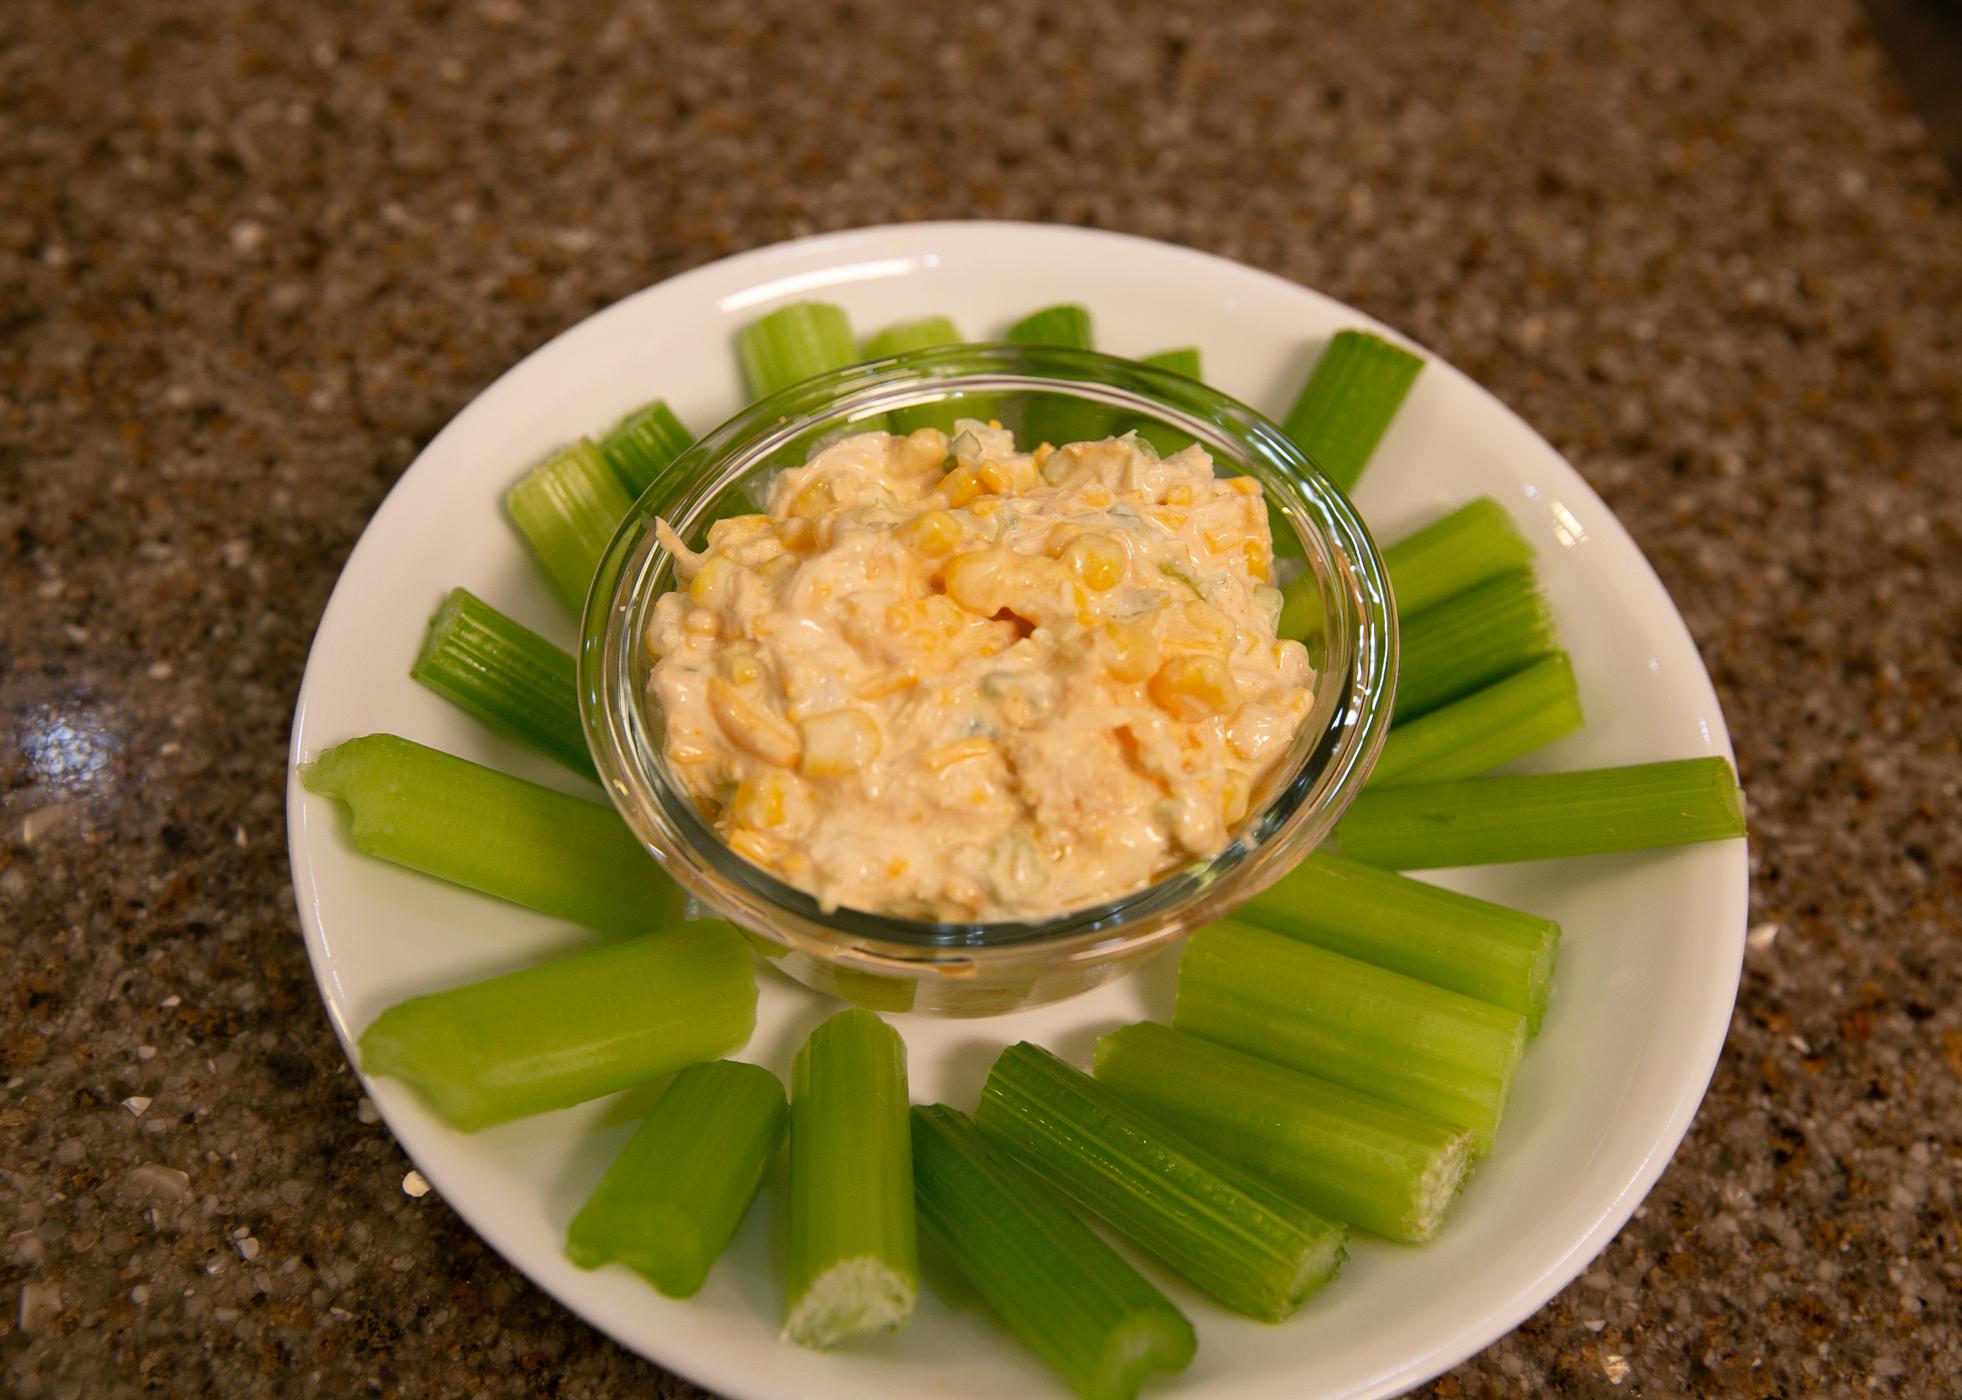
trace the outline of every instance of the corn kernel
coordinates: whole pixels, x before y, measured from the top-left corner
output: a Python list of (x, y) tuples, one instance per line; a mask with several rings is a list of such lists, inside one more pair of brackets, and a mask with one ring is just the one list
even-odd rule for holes
[(988, 492), (999, 495), (1009, 495), (1015, 493), (1016, 483), (1013, 474), (1000, 462), (990, 459), (982, 464), (977, 474), (981, 486)]
[(805, 553), (815, 549), (818, 543), (818, 529), (811, 520), (799, 517), (792, 517), (776, 523), (776, 535), (787, 550), (799, 553)]
[(742, 572), (740, 567), (719, 556), (710, 556), (703, 561), (689, 586), (689, 595), (696, 604), (707, 609), (718, 610), (727, 606), (732, 599)]
[(943, 477), (939, 490), (944, 494), (949, 506), (955, 508), (966, 506), (982, 493), (982, 485), (975, 471), (966, 465), (960, 465)]
[(929, 772), (938, 773), (956, 764), (978, 758), (985, 757), (994, 752), (994, 745), (988, 740), (977, 737), (952, 742), (929, 751), (923, 756), (922, 762)]
[(736, 686), (751, 684), (761, 678), (762, 670), (753, 650), (746, 644), (740, 643), (726, 650), (718, 657), (717, 667), (722, 676)]
[(1153, 675), (1147, 687), (1151, 698), (1170, 715), (1185, 722), (1196, 722), (1231, 710), (1237, 703), (1237, 687), (1225, 662), (1217, 657), (1185, 655), (1168, 659)]
[(945, 555), (961, 541), (963, 532), (956, 518), (944, 510), (934, 509), (922, 513), (898, 528), (897, 532), (904, 542), (921, 554), (931, 557)]
[(784, 784), (781, 774), (773, 771), (741, 781), (728, 807), (729, 816), (740, 826), (751, 829), (774, 827), (782, 823), (785, 815)]
[(712, 548), (747, 540), (770, 530), (771, 524), (769, 516), (760, 514), (749, 514), (721, 519), (710, 524), (707, 534), (708, 545)]
[(1037, 446), (1031, 456), (1033, 466), (1040, 472), (1049, 458), (1056, 450), (1051, 444), (1043, 443)]
[(779, 767), (790, 767), (798, 759), (798, 744), (795, 732), (780, 716), (739, 691), (725, 679), (716, 676), (709, 681), (708, 692), (711, 713), (730, 742), (761, 760)]
[(1003, 606), (1005, 560), (1001, 550), (983, 549), (957, 555), (947, 561), (943, 573), (947, 596), (969, 611), (985, 617), (992, 616)]
[(1271, 582), (1272, 570), (1268, 549), (1257, 540), (1248, 540), (1243, 547), (1246, 567), (1250, 576), (1262, 583)]
[(1238, 770), (1227, 769), (1221, 791), (1221, 808), (1222, 820), (1229, 826), (1237, 824), (1247, 815), (1251, 794), (1251, 783), (1248, 775)]
[(715, 613), (700, 607), (690, 607), (683, 620), (683, 629), (692, 636), (703, 638), (712, 638), (720, 632), (720, 623)]
[(919, 678), (913, 671), (908, 670), (881, 675), (857, 687), (854, 692), (854, 697), (863, 700), (881, 699), (917, 685)]
[(1164, 496), (1164, 504), (1177, 507), (1190, 507), (1194, 500), (1194, 491), (1191, 483), (1179, 482), (1169, 487)]
[(905, 440), (905, 453), (907, 462), (916, 468), (922, 468), (943, 461), (947, 452), (947, 437), (938, 428), (924, 427), (909, 433)]
[(1082, 503), (1087, 507), (1094, 509), (1102, 509), (1111, 505), (1114, 499), (1111, 492), (1100, 484), (1084, 488), (1081, 494)]
[(767, 869), (775, 866), (778, 852), (778, 842), (753, 830), (743, 829), (732, 834), (726, 839), (729, 847), (752, 862)]
[(1100, 637), (1099, 645), (1106, 671), (1116, 680), (1129, 683), (1144, 681), (1158, 671), (1160, 662), (1158, 645), (1150, 629), (1135, 622), (1114, 620), (1105, 624)]
[(1172, 508), (1148, 506), (1143, 508), (1140, 513), (1172, 532), (1177, 533), (1184, 529), (1189, 518), (1188, 512)]
[(830, 512), (836, 504), (836, 495), (831, 481), (827, 477), (810, 482), (797, 492), (786, 508), (786, 513), (790, 518), (815, 519)]
[(808, 717), (799, 726), (803, 746), (801, 769), (808, 776), (837, 776), (858, 772), (875, 759), (880, 749), (880, 733), (876, 722), (862, 710), (842, 709)]
[(757, 568), (756, 573), (761, 577), (767, 579), (775, 579), (795, 569), (798, 565), (798, 560), (793, 554), (783, 553), (776, 556)]
[(1182, 610), (1184, 620), (1204, 641), (1224, 649), (1230, 646), (1237, 630), (1231, 620), (1222, 611), (1208, 603), (1193, 601), (1185, 604)]
[(1223, 478), (1223, 483), (1227, 488), (1237, 494), (1248, 496), (1258, 495), (1261, 491), (1260, 483), (1251, 477), (1239, 476)]
[(1094, 591), (1105, 591), (1115, 586), (1124, 576), (1127, 555), (1122, 546), (1108, 536), (1085, 534), (1072, 541), (1063, 554), (1063, 560), (1083, 584)]

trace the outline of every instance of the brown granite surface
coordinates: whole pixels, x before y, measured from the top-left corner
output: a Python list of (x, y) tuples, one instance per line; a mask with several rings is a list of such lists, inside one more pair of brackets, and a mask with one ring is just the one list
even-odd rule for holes
[(478, 1244), (436, 1197), (404, 1194), (405, 1159), (364, 1107), (318, 1004), (297, 933), (280, 813), (286, 729), (310, 633), (362, 523), (420, 446), (512, 360), (600, 306), (717, 255), (817, 229), (972, 214), (1098, 224), (1210, 248), (1331, 292), (1417, 335), (1485, 383), (1561, 447), (1631, 528), (1685, 613), (1724, 698), (1754, 809), (1754, 934), (1728, 1048), (1696, 1127), (1636, 1220), (1560, 1298), (1430, 1394), (1952, 1395), (1962, 1367), (1956, 1180), (1962, 1137), (1956, 722), (1962, 679), (1962, 205), (1849, 2), (1236, 6), (741, 3), (101, 4), (12, 0), (0, 8), (0, 1215), (0, 1389), (23, 1396), (693, 1393), (588, 1330)]

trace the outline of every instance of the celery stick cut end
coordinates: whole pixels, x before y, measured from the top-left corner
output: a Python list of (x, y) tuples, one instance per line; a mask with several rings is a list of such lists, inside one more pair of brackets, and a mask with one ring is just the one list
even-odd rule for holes
[(614, 1263), (622, 1264), (641, 1276), (666, 1297), (689, 1298), (702, 1288), (716, 1253), (705, 1248), (698, 1223), (685, 1213), (663, 1203), (645, 1204), (639, 1209), (658, 1220), (657, 1234), (672, 1246), (660, 1258), (642, 1249), (617, 1250), (609, 1243), (610, 1227), (586, 1225), (584, 1213), (574, 1219), (569, 1229), (564, 1253), (580, 1269), (590, 1270)]
[(910, 1318), (917, 1296), (917, 1281), (876, 1257), (864, 1256), (840, 1260), (811, 1281), (790, 1311), (783, 1328), (782, 1339), (822, 1351), (852, 1337), (897, 1329)]
[(421, 1074), (420, 1067), (429, 1057), (430, 1046), (420, 1044), (412, 1033), (415, 1017), (397, 1015), (405, 1007), (413, 1007), (417, 998), (384, 1012), (364, 1030), (357, 1043), (360, 1068), (368, 1077), (397, 1079), (407, 1085), (436, 1116), (456, 1130), (470, 1134), (501, 1121), (494, 1103), (461, 1089), (445, 1077)]
[(1288, 1289), (1285, 1307), (1262, 1320), (1277, 1322), (1283, 1321), (1336, 1276), (1348, 1256), (1345, 1232), (1337, 1228), (1330, 1231), (1316, 1246), (1302, 1256), (1299, 1268)]
[(1439, 1153), (1419, 1182), (1403, 1225), (1403, 1232), (1396, 1236), (1401, 1242), (1416, 1244), (1428, 1242), (1437, 1236), (1451, 1207), (1464, 1186), (1474, 1158), (1475, 1140), (1471, 1132), (1459, 1134), (1448, 1150)]
[(1150, 1375), (1157, 1372), (1176, 1373), (1185, 1370), (1196, 1351), (1196, 1337), (1188, 1319), (1167, 1307), (1136, 1316), (1115, 1329), (1108, 1340), (1092, 1383), (1083, 1392), (1091, 1400), (1132, 1400)]

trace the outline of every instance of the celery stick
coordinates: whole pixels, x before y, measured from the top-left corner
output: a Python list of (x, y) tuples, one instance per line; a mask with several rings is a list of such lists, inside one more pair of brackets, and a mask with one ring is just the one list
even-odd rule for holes
[(562, 448), (523, 477), (505, 494), (506, 511), (554, 586), (576, 613), (581, 610), (599, 560), (632, 502), (603, 453), (587, 438)]
[(1345, 492), (1352, 490), (1424, 363), (1423, 359), (1371, 333), (1346, 329), (1333, 336), (1283, 423), (1283, 430), (1321, 470)]
[(1321, 1213), (1394, 1240), (1415, 1243), (1434, 1238), (1471, 1164), (1471, 1134), (1414, 1111), (1148, 1021), (1124, 1027), (1099, 1039), (1095, 1054), (1095, 1077), (1219, 1155), (1264, 1178)]
[[(930, 426), (952, 436), (959, 418), (973, 418), (985, 421), (999, 416), (999, 398), (995, 395), (970, 395), (891, 411), (884, 416), (889, 430), (902, 435)], [(891, 326), (866, 341), (862, 351), (867, 359), (907, 356), (915, 352), (960, 344), (962, 338), (951, 320), (943, 316), (932, 316)]]
[(1489, 1152), (1527, 1039), (1523, 1015), (1254, 926), (1220, 921), (1201, 930), (1184, 948), (1179, 974), (1174, 1027), (1409, 1108), (1473, 1132), (1477, 1154)]
[(1072, 304), (1058, 304), (1033, 312), (1010, 327), (1005, 337), (1008, 341), (1016, 344), (1057, 346), (1084, 350), (1095, 349), (1090, 313), (1083, 306)]
[(614, 934), (639, 934), (671, 924), (681, 915), (687, 899), (642, 847), (612, 808), (558, 792), (390, 734), (354, 738), (325, 750), (299, 769), (306, 790), (342, 801), (351, 809), (353, 845), (365, 853), (550, 915)]
[(1410, 616), (1505, 571), (1529, 567), (1535, 554), (1502, 506), (1490, 497), (1478, 497), (1382, 551), (1400, 616)]
[[(1073, 442), (1099, 440), (1117, 431), (1116, 411), (1087, 401), (1053, 395), (1031, 394), (1026, 405), (1020, 445), (1027, 451), (1044, 441), (1059, 447)], [(1090, 313), (1080, 305), (1060, 304), (1035, 311), (1009, 328), (1005, 339), (1019, 344), (1089, 350), (1095, 348)]]
[(1234, 912), (1237, 919), (1524, 1014), (1530, 1034), (1537, 1033), (1544, 1017), (1561, 929), (1556, 922), (1468, 896), (1323, 851), (1315, 851), (1272, 886)]
[(569, 654), (461, 588), (454, 588), (433, 617), (423, 645), (410, 670), (411, 677), (497, 731), (539, 750), (581, 776), (598, 779), (584, 735), (577, 705), (576, 665)]
[(794, 1061), (791, 1115), (788, 1300), (783, 1336), (804, 1346), (825, 1348), (854, 1335), (897, 1328), (910, 1316), (918, 1289), (905, 1047), (896, 1031), (869, 1011), (854, 1009), (835, 1014), (814, 1031)]
[(1741, 793), (1727, 759), (1706, 757), (1564, 773), (1493, 777), (1365, 789), (1337, 827), (1344, 855), (1392, 869), (1417, 869), (1555, 858), (1728, 839), (1747, 834)]
[(1368, 779), (1380, 786), (1477, 776), (1581, 728), (1583, 717), (1571, 664), (1565, 652), (1554, 652), (1517, 672), (1393, 729)]
[(751, 398), (760, 399), (776, 391), (819, 374), (857, 363), (861, 357), (845, 312), (835, 305), (817, 302), (799, 302), (783, 306), (744, 328), (737, 338), (738, 357)]
[(1514, 569), (1403, 620), (1400, 633), (1400, 664), (1393, 722), (1405, 723), (1495, 682), (1559, 648), (1548, 606), (1531, 572)]
[(977, 1126), (1081, 1209), (1096, 1215), (1227, 1305), (1266, 1321), (1281, 1321), (1334, 1275), (1344, 1257), (1345, 1228), (1310, 1211), (1166, 1125), (1155, 1122), (1126, 1099), (1038, 1047), (1025, 1042), (1005, 1048), (988, 1077), (975, 1118)]
[(1183, 1371), (1197, 1348), (1193, 1329), (1182, 1312), (1013, 1161), (992, 1146), (966, 1117), (946, 1106), (932, 1105), (912, 1109), (914, 1171), (921, 1231), (1019, 1337), (1084, 1400), (1131, 1400), (1150, 1373)]
[(1141, 363), (1173, 372), (1194, 380), (1202, 379), (1201, 362), (1201, 352), (1195, 347), (1183, 347), (1158, 352), (1141, 357)]
[(900, 356), (911, 352), (961, 344), (962, 338), (951, 319), (943, 316), (929, 316), (889, 326), (865, 341), (863, 348), (864, 359), (878, 359)]
[(756, 989), (747, 943), (731, 925), (708, 922), (689, 924), (397, 1004), (372, 1021), (359, 1039), (360, 1066), (368, 1075), (401, 1078), (450, 1126), (466, 1131), (569, 1106), (645, 1083), (741, 1047), (754, 1028)]
[(637, 499), (695, 439), (662, 399), (654, 400), (625, 416), (598, 444), (630, 499)]
[(781, 1141), (788, 1113), (783, 1087), (769, 1070), (741, 1062), (718, 1060), (682, 1069), (618, 1156), (568, 1229), (566, 1253), (577, 1266), (589, 1270), (614, 1261), (628, 1265), (668, 1296), (687, 1297), (697, 1292), (744, 1216)]

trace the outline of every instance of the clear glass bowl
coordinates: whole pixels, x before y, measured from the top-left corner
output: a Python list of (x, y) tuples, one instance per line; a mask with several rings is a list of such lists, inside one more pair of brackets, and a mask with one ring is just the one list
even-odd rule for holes
[[(650, 852), (703, 905), (747, 930), (765, 956), (806, 985), (877, 1010), (991, 1015), (1075, 995), (1128, 970), (1267, 886), (1327, 835), (1368, 774), (1388, 729), (1398, 636), (1385, 565), (1353, 506), (1272, 423), (1243, 405), (1181, 375), (1089, 352), (1025, 346), (964, 346), (868, 363), (798, 383), (738, 414), (695, 443), (643, 495), (612, 541), (587, 600), (579, 661), (581, 704), (587, 735), (609, 796)], [(938, 923), (841, 908), (833, 911), (727, 848), (665, 767), (660, 716), (647, 695), (651, 661), (642, 642), (653, 603), (675, 585), (672, 555), (655, 540), (657, 515), (697, 549), (715, 518), (762, 509), (771, 478), (830, 439), (874, 427), (949, 426), (955, 416), (1000, 419), (1026, 445), (1029, 431), (1056, 440), (1137, 429), (1167, 451), (1195, 439), (1213, 454), (1219, 474), (1251, 474), (1266, 491), (1280, 576), (1306, 579), (1282, 631), (1307, 643), (1318, 675), (1310, 715), (1229, 847), (1108, 902), (1040, 921)]]

